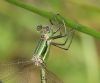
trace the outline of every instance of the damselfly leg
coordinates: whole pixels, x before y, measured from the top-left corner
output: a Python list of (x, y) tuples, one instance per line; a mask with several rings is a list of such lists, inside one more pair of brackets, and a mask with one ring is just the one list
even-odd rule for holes
[[(51, 38), (51, 39), (56, 40), (54, 39), (65, 38), (65, 41), (63, 43), (51, 42), (51, 44), (59, 48), (66, 50), (68, 50), (72, 42), (74, 34), (74, 30), (67, 27), (66, 26), (65, 21), (64, 20), (60, 21), (56, 18), (59, 17), (59, 18), (62, 17), (58, 14), (56, 15), (50, 20), (51, 24), (57, 28), (57, 30), (56, 30)], [(64, 29), (64, 33), (63, 31), (64, 34), (61, 33), (61, 28), (62, 29)], [(69, 45), (68, 43), (67, 47), (62, 47), (65, 46), (68, 41), (69, 41)], [(60, 34), (59, 34), (55, 36), (54, 34), (58, 33), (56, 32), (60, 32)]]
[(61, 35), (61, 31), (60, 31), (63, 26), (63, 22), (62, 24), (63, 21), (61, 22), (57, 20), (57, 16), (59, 16), (59, 14), (57, 14), (53, 16), (50, 20), (51, 25), (55, 26), (57, 28), (54, 32), (53, 30), (53, 35), (55, 35), (59, 30), (60, 32)]

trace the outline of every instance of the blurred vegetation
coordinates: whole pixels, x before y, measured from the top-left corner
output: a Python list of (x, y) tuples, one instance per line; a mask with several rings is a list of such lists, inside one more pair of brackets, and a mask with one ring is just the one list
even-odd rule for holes
[[(100, 51), (100, 41), (91, 37), (87, 35), (76, 31), (76, 33), (72, 44), (69, 50), (67, 51), (62, 50), (58, 48), (52, 46), (50, 50), (50, 54), (48, 60), (48, 65), (49, 69), (55, 73), (63, 80), (64, 80), (64, 83), (100, 83), (100, 72), (99, 68), (100, 58), (99, 59)], [(8, 3), (4, 0), (0, 0), (0, 62), (3, 61), (13, 60), (16, 57), (23, 57), (28, 59), (32, 57), (33, 53), (39, 39), (39, 33), (37, 33), (35, 27), (40, 24), (46, 25), (44, 24), (49, 24), (49, 21), (46, 19), (42, 17), (27, 11), (18, 7), (12, 5)], [(84, 25), (89, 26), (95, 27), (94, 29), (99, 31), (100, 33), (100, 1), (98, 0), (52, 0), (22, 0), (23, 2), (27, 2), (31, 3), (37, 7), (42, 9), (56, 12), (60, 12), (63, 16), (68, 17)], [(55, 60), (56, 58), (56, 62)]]

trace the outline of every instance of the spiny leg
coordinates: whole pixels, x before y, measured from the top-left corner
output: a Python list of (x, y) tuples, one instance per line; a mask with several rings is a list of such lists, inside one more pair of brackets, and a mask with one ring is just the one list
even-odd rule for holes
[(64, 37), (66, 37), (66, 39), (64, 43), (56, 43), (56, 45), (65, 45), (67, 42), (71, 33), (72, 33), (72, 36), (74, 34), (74, 30), (72, 29), (71, 28), (69, 32), (69, 29), (67, 32), (66, 28), (67, 28), (64, 21), (63, 22), (64, 28), (65, 30), (64, 35), (59, 35), (52, 37), (52, 39), (56, 39)]
[[(57, 20), (57, 16), (61, 16), (58, 14), (57, 14), (53, 16), (53, 19), (50, 19), (50, 23), (53, 25), (57, 27), (57, 25), (60, 25), (58, 29), (54, 32), (53, 31), (53, 35), (57, 33), (61, 28), (63, 25), (63, 23), (62, 23)], [(58, 22), (55, 24), (51, 21)], [(61, 33), (61, 32), (60, 31), (60, 33)]]
[(68, 48), (61, 47), (64, 46), (66, 44), (70, 36), (67, 37), (64, 43), (60, 44), (60, 43), (51, 42), (51, 45), (53, 45), (59, 48), (66, 50), (68, 50), (72, 42), (74, 36), (74, 32), (73, 32), (70, 43), (69, 44), (67, 47)]
[[(63, 34), (58, 34), (60, 35), (50, 37), (50, 39), (54, 39), (52, 40), (60, 38), (65, 37), (68, 35), (66, 28), (66, 26), (64, 20), (61, 22), (63, 22), (64, 30), (64, 34), (62, 35)], [(61, 28), (62, 28), (62, 27), (61, 26)]]
[(67, 42), (71, 34), (72, 34), (73, 37), (74, 35), (74, 30), (70, 30), (69, 34), (61, 37), (62, 39), (62, 37), (66, 37), (65, 41), (63, 43), (59, 43), (53, 42), (54, 43), (57, 45), (65, 45)]
[[(61, 49), (68, 50), (72, 42), (72, 39), (73, 39), (73, 34), (72, 34), (72, 37), (71, 40), (67, 48), (60, 47), (66, 44), (67, 42), (71, 33), (75, 33), (73, 32), (73, 29), (71, 29), (70, 31), (69, 30), (68, 31), (66, 30), (66, 26), (64, 20), (62, 21), (62, 24), (64, 26), (65, 31), (63, 35), (61, 33), (60, 35), (54, 36), (51, 37), (51, 39), (55, 40), (54, 39), (63, 38), (63, 37), (66, 37), (66, 39), (64, 43), (55, 43), (55, 42), (51, 42), (51, 44), (62, 49)], [(59, 31), (61, 29), (61, 27), (57, 29), (57, 31), (54, 32), (54, 34)], [(52, 21), (51, 21), (52, 22)], [(53, 24), (53, 23), (52, 24)], [(68, 33), (67, 33), (68, 32)]]
[[(60, 27), (54, 32), (53, 31), (53, 35), (57, 33), (62, 27), (64, 25), (60, 25), (62, 26), (58, 26)], [(60, 33), (61, 33), (61, 32), (60, 31)]]

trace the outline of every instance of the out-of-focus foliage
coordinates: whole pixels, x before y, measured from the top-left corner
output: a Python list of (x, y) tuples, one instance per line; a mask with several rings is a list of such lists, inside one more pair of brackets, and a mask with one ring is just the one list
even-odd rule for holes
[[(99, 60), (100, 50), (100, 42), (99, 40), (95, 40), (89, 36), (79, 33), (76, 32), (73, 42), (69, 50), (67, 51), (62, 50), (58, 48), (52, 46), (50, 50), (50, 54), (48, 60), (48, 65), (49, 69), (53, 71), (55, 73), (62, 79), (64, 80), (64, 83), (100, 83), (100, 79), (99, 74), (100, 76), (99, 64), (100, 58)], [(23, 57), (28, 58), (28, 59), (32, 57), (33, 51), (35, 48), (39, 39), (39, 34), (34, 27), (35, 27), (40, 24), (47, 25), (45, 24), (49, 24), (49, 22), (46, 18), (45, 20), (44, 18), (29, 12), (25, 10), (18, 7), (12, 5), (8, 3), (3, 0), (0, 0), (0, 61), (12, 60), (13, 59), (16, 57)], [(100, 1), (94, 0), (23, 0), (21, 1), (30, 2), (37, 7), (40, 8), (47, 10), (54, 11), (58, 13), (59, 12), (66, 17), (66, 16), (82, 24), (89, 26), (95, 27), (95, 29), (100, 31)]]

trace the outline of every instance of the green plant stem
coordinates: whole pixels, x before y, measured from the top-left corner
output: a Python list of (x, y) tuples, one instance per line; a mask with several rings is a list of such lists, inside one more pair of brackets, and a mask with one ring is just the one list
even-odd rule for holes
[[(27, 10), (37, 14), (46, 18), (51, 19), (54, 15), (54, 13), (45, 11), (34, 7), (34, 6), (31, 5), (23, 2), (19, 0), (5, 0), (8, 2), (18, 6), (19, 7), (21, 7)], [(75, 29), (79, 31), (87, 34), (100, 39), (100, 32), (98, 32), (95, 30), (93, 30), (93, 29), (83, 25), (75, 22), (67, 18), (61, 17), (65, 20), (66, 26), (67, 26), (71, 28)], [(58, 20), (63, 20), (61, 19), (60, 19)]]

